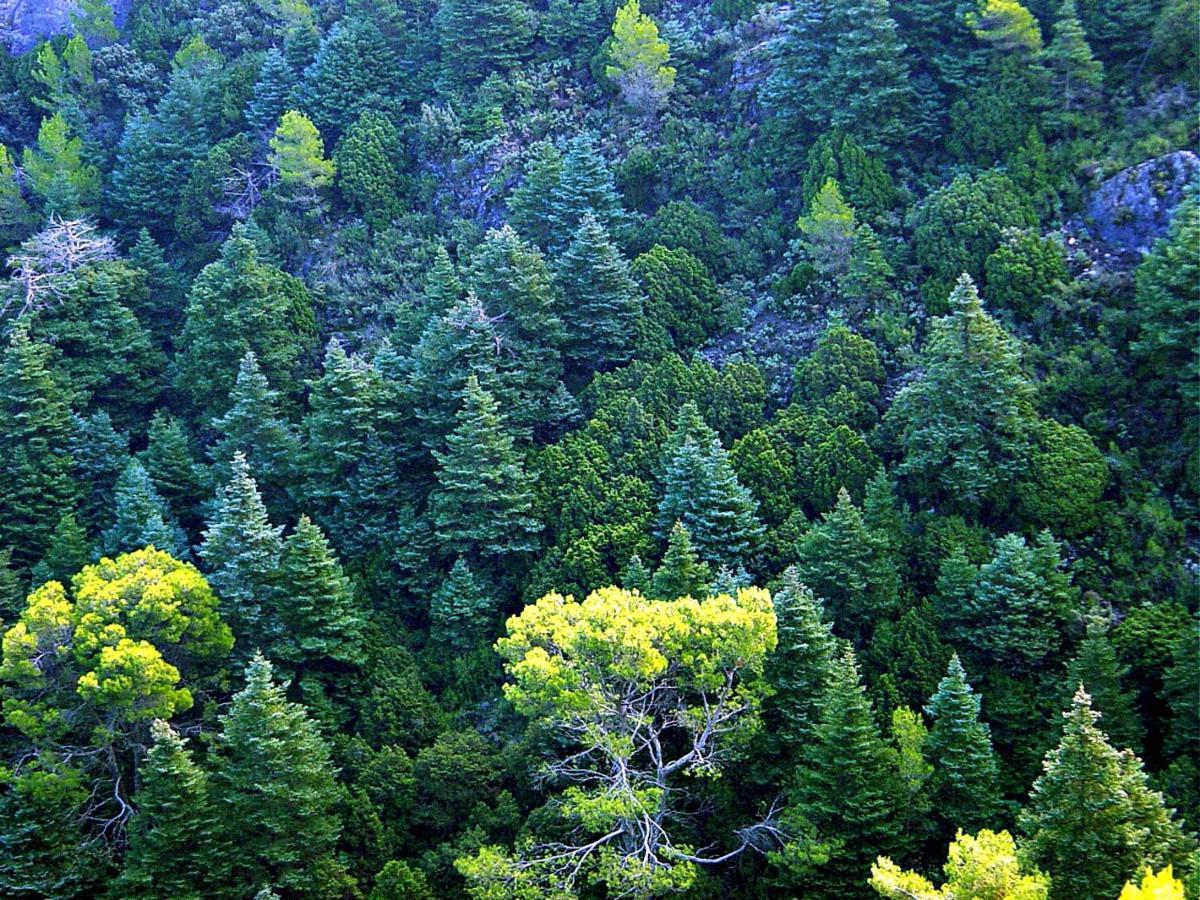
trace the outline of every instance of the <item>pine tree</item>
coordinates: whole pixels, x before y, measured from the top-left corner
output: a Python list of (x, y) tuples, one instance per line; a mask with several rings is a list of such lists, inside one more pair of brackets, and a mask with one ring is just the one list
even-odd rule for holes
[(182, 738), (166, 722), (154, 721), (151, 731), (155, 741), (139, 771), (140, 787), (136, 795), (138, 809), (128, 828), (129, 846), (122, 871), (113, 885), (121, 897), (150, 898), (168, 896), (182, 900), (196, 900), (208, 896), (212, 886), (223, 884), (226, 855), (216, 846), (218, 822), (211, 797), (207, 773), (194, 761)]
[(211, 428), (218, 435), (209, 450), (218, 481), (228, 481), (230, 462), (238, 451), (245, 456), (250, 474), (262, 488), (268, 508), (278, 512), (288, 509), (287, 488), (294, 483), (294, 473), (299, 453), (299, 442), (291, 426), (280, 413), (278, 392), (272, 390), (258, 363), (256, 354), (251, 350), (244, 355), (238, 369), (237, 379), (229, 396), (230, 405), (227, 412), (211, 422)]
[(35, 563), (44, 553), (62, 511), (72, 509), (80, 490), (72, 473), (72, 460), (67, 450), (73, 432), (69, 406), (70, 388), (59, 378), (51, 346), (33, 342), (24, 328), (16, 327), (0, 360), (0, 459), (4, 459), (4, 477), (0, 479), (0, 545), (13, 547), (13, 560), (20, 569)]
[(1096, 111), (1104, 79), (1103, 65), (1094, 58), (1082, 25), (1077, 15), (1075, 0), (1063, 0), (1053, 27), (1053, 39), (1042, 54), (1042, 62), (1051, 73), (1051, 85), (1058, 107), (1049, 113), (1048, 120), (1054, 132), (1072, 137), (1079, 133), (1093, 131), (1099, 124)]
[(997, 760), (992, 744), (988, 725), (980, 721), (980, 699), (972, 690), (956, 653), (951, 658), (947, 671), (925, 709), (933, 722), (927, 745), (929, 758), (935, 767), (932, 778), (934, 808), (943, 821), (947, 834), (958, 828), (974, 832), (983, 827), (993, 825), (1000, 811)]
[(363, 640), (364, 617), (350, 583), (320, 529), (306, 517), (301, 516), (293, 533), (284, 541), (272, 604), (283, 632), (275, 646), (280, 660), (303, 665), (319, 664), (326, 661), (353, 666), (364, 663)]
[(667, 458), (664, 469), (664, 493), (658, 509), (658, 528), (663, 535), (676, 521), (681, 522), (691, 536), (700, 557), (711, 564), (735, 566), (746, 563), (757, 546), (763, 531), (753, 496), (739, 483), (728, 454), (714, 434), (706, 444), (698, 443), (689, 437)]
[(335, 809), (340, 797), (328, 748), (303, 706), (287, 701), (283, 686), (274, 681), (271, 663), (257, 654), (246, 669), (246, 687), (235, 695), (228, 712), (221, 719), (222, 729), (216, 750), (213, 788), (218, 816), (225, 825), (224, 841), (237, 850), (231, 854), (231, 891), (244, 898), (266, 884), (307, 896), (322, 866), (334, 864), (330, 856), (342, 826)]
[(585, 375), (609, 365), (628, 361), (631, 355), (635, 321), (640, 312), (641, 301), (626, 262), (590, 210), (584, 215), (574, 240), (559, 260), (558, 276), (564, 297), (562, 316), (567, 334), (564, 350), (568, 366), (572, 371)]
[(1151, 790), (1139, 759), (1130, 751), (1115, 751), (1097, 724), (1100, 715), (1093, 710), (1089, 694), (1080, 685), (1069, 710), (1064, 713), (1065, 725), (1061, 743), (1046, 755), (1043, 774), (1034, 782), (1028, 806), (1019, 818), (1033, 859), (1052, 876), (1052, 898), (1116, 897), (1125, 881), (1148, 866), (1158, 869), (1170, 863), (1181, 864), (1192, 845), (1159, 793)]
[(1122, 686), (1129, 673), (1128, 668), (1119, 662), (1108, 634), (1108, 622), (1095, 610), (1087, 618), (1085, 637), (1067, 670), (1067, 684), (1076, 686), (1083, 684), (1091, 697), (1093, 708), (1102, 718), (1104, 732), (1115, 747), (1141, 753), (1143, 728), (1132, 697)]
[(493, 623), (495, 603), (483, 590), (463, 559), (459, 558), (432, 597), (430, 607), (431, 637), (456, 657), (460, 657), (478, 648)]
[(101, 549), (104, 554), (111, 556), (152, 546), (179, 559), (186, 559), (190, 554), (190, 547), (187, 537), (155, 488), (143, 465), (135, 458), (131, 458), (115, 485), (113, 502), (115, 511), (114, 523), (101, 535)]
[(48, 581), (55, 580), (65, 585), (70, 583), (70, 579), (92, 560), (91, 547), (85, 532), (78, 523), (73, 513), (68, 512), (63, 514), (53, 532), (45, 556), (31, 571), (31, 580), (34, 585), (39, 585)]
[(711, 568), (700, 560), (693, 547), (688, 530), (679, 522), (675, 522), (670, 532), (666, 551), (659, 567), (655, 572), (650, 585), (650, 594), (656, 598), (670, 600), (685, 596), (700, 597), (707, 594), (712, 577)]
[(861, 895), (861, 887), (877, 854), (891, 852), (899, 838), (898, 792), (894, 757), (881, 736), (863, 686), (853, 652), (847, 649), (834, 665), (824, 697), (819, 720), (796, 777), (784, 823), (793, 825), (797, 834), (810, 833), (821, 850), (814, 857), (825, 860), (814, 865), (811, 849), (802, 839), (771, 855), (786, 873), (800, 875), (805, 897), (830, 898)]
[(765, 676), (776, 692), (766, 701), (763, 714), (769, 745), (781, 756), (780, 763), (785, 766), (796, 762), (813, 736), (835, 668), (836, 644), (829, 624), (823, 620), (822, 603), (803, 582), (796, 566), (789, 566), (784, 572), (780, 588), (773, 593), (772, 600), (776, 614), (778, 642), (776, 651), (769, 657)]
[(282, 526), (272, 526), (244, 456), (239, 452), (233, 456), (230, 480), (219, 489), (199, 551), (205, 566), (209, 582), (221, 602), (221, 617), (237, 635), (239, 647), (248, 653), (255, 648), (269, 647), (277, 631), (264, 606), (271, 594), (283, 547), (281, 539)]
[(951, 314), (935, 320), (922, 355), (923, 377), (902, 389), (884, 418), (884, 428), (892, 431), (904, 456), (896, 471), (911, 495), (921, 497), (923, 503), (936, 502), (940, 508), (976, 512), (994, 498), (997, 502), (1020, 474), (1033, 413), (1030, 406), (1032, 387), (1021, 370), (1018, 345), (984, 309), (972, 280), (963, 275), (950, 298)]
[(288, 110), (282, 117), (269, 142), (270, 151), (266, 159), (278, 178), (279, 186), (285, 197), (303, 206), (315, 205), (322, 190), (331, 184), (335, 171), (335, 163), (325, 157), (325, 147), (320, 133), (309, 118), (294, 110)]
[(482, 388), (474, 374), (468, 378), (454, 430), (447, 436), (445, 452), (435, 451), (438, 484), (429, 499), (431, 515), (443, 553), (462, 555), (469, 563), (491, 570), (513, 556), (532, 551), (541, 526), (532, 516), (532, 497), (528, 478), (494, 397)]
[(853, 504), (847, 492), (842, 488), (834, 508), (823, 516), (821, 521), (802, 537), (797, 548), (797, 567), (800, 577), (827, 605), (835, 630), (855, 642), (856, 646), (864, 646), (876, 624), (894, 610), (898, 599), (899, 581), (894, 563), (883, 542), (866, 528), (861, 510)]
[(832, 277), (843, 275), (848, 269), (855, 231), (855, 211), (843, 198), (838, 181), (829, 178), (810, 200), (808, 212), (797, 220), (796, 226), (802, 235), (801, 246), (819, 273), (825, 276)]
[(268, 50), (263, 59), (250, 101), (245, 109), (245, 117), (248, 124), (264, 138), (274, 132), (283, 114), (287, 110), (295, 79), (284, 55), (278, 48), (273, 47)]
[(626, 104), (648, 116), (664, 104), (674, 84), (676, 69), (668, 65), (669, 49), (666, 41), (660, 39), (656, 23), (648, 16), (642, 14), (638, 0), (628, 0), (616, 13), (612, 28), (612, 41), (609, 53), (611, 64), (606, 67), (605, 74), (617, 84)]

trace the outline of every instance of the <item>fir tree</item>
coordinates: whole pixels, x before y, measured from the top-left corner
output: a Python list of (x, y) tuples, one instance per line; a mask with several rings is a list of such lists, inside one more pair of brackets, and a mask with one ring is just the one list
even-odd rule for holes
[(307, 518), (302, 516), (293, 532), (284, 542), (278, 572), (278, 578), (272, 601), (282, 632), (276, 644), (279, 659), (298, 664), (313, 664), (328, 660), (345, 665), (360, 665), (364, 660), (362, 641), (364, 618), (351, 585), (320, 529)]
[(540, 247), (546, 248), (551, 240), (552, 216), (551, 199), (562, 177), (563, 156), (554, 144), (546, 139), (535, 144), (530, 148), (523, 179), (513, 191), (508, 203), (510, 223), (523, 237)]
[(1080, 685), (1069, 710), (1064, 713), (1065, 725), (1061, 743), (1046, 755), (1043, 774), (1033, 784), (1029, 804), (1019, 819), (1033, 860), (1052, 876), (1052, 898), (1115, 897), (1126, 881), (1149, 865), (1156, 869), (1173, 862), (1180, 865), (1192, 846), (1160, 794), (1150, 789), (1140, 760), (1129, 750), (1115, 751), (1097, 724), (1100, 715), (1093, 710), (1089, 694)]
[(492, 624), (495, 603), (483, 590), (463, 559), (459, 558), (432, 597), (430, 607), (431, 637), (458, 657), (477, 649)]
[(178, 521), (190, 530), (198, 525), (198, 507), (210, 492), (206, 473), (194, 457), (190, 438), (179, 420), (160, 410), (153, 416), (148, 433), (148, 446), (138, 456), (156, 489)]
[(36, 225), (36, 219), (21, 191), (14, 160), (7, 147), (0, 143), (0, 251), (23, 240), (32, 232)]
[(332, 142), (367, 109), (379, 108), (405, 94), (403, 64), (376, 23), (377, 15), (346, 15), (333, 25), (326, 34), (312, 63), (305, 70), (300, 93), (301, 107)]
[(264, 56), (254, 88), (252, 97), (245, 110), (246, 122), (265, 139), (266, 135), (273, 133), (288, 105), (295, 79), (284, 55), (277, 47), (271, 47)]
[(217, 847), (218, 822), (211, 795), (207, 773), (194, 761), (182, 738), (164, 721), (155, 721), (151, 729), (155, 741), (139, 771), (140, 787), (136, 795), (138, 809), (128, 829), (129, 845), (122, 870), (115, 883), (116, 891), (123, 897), (150, 898), (168, 896), (182, 900), (196, 900), (210, 895), (211, 886), (223, 884), (226, 854)]
[(1093, 708), (1102, 718), (1104, 731), (1110, 742), (1117, 748), (1141, 753), (1143, 728), (1132, 697), (1122, 686), (1130, 671), (1118, 660), (1108, 633), (1108, 622), (1096, 610), (1087, 616), (1085, 636), (1067, 670), (1067, 684), (1077, 686), (1082, 684), (1091, 696)]
[(1095, 112), (1097, 102), (1100, 98), (1104, 75), (1102, 64), (1094, 58), (1082, 25), (1077, 15), (1075, 0), (1063, 0), (1053, 27), (1053, 39), (1042, 54), (1042, 61), (1051, 74), (1051, 85), (1056, 101), (1056, 108), (1049, 113), (1048, 120), (1055, 133), (1073, 137), (1078, 133), (1093, 131), (1098, 124)]
[(693, 547), (688, 530), (679, 522), (675, 522), (670, 532), (666, 551), (659, 567), (655, 572), (650, 585), (650, 594), (657, 598), (669, 600), (687, 596), (700, 597), (707, 594), (712, 577), (711, 571), (707, 564), (701, 561)]
[(335, 810), (340, 796), (327, 746), (302, 706), (287, 701), (283, 686), (273, 680), (272, 665), (259, 654), (246, 667), (246, 687), (235, 695), (228, 712), (221, 718), (222, 729), (216, 750), (213, 789), (218, 817), (226, 824), (223, 839), (237, 852), (230, 854), (232, 891), (245, 897), (265, 884), (306, 895), (322, 866), (332, 864), (331, 854), (342, 825)]
[(381, 113), (368, 110), (363, 113), (338, 143), (333, 155), (339, 189), (347, 200), (360, 210), (368, 224), (377, 229), (385, 228), (403, 212), (402, 183), (396, 163), (402, 152), (401, 136), (390, 119)]
[(80, 527), (73, 513), (68, 512), (63, 514), (55, 528), (45, 555), (42, 559), (31, 571), (31, 578), (34, 585), (39, 585), (48, 581), (55, 580), (65, 585), (70, 583), (71, 578), (92, 560), (91, 545), (84, 530)]
[(525, 54), (532, 40), (535, 18), (532, 10), (522, 0), (443, 0), (435, 18), (440, 43), (443, 78), (449, 86), (468, 86), (477, 84), (492, 72), (506, 72), (516, 66)]
[(629, 361), (636, 318), (640, 311), (641, 300), (627, 264), (590, 210), (584, 216), (572, 243), (560, 258), (558, 274), (564, 297), (562, 316), (567, 333), (564, 350), (570, 369), (585, 374), (609, 365)]
[(884, 543), (866, 528), (861, 510), (853, 504), (847, 492), (843, 489), (839, 491), (837, 504), (799, 541), (797, 567), (800, 577), (827, 605), (836, 630), (862, 647), (878, 622), (889, 615), (897, 604), (899, 585), (896, 569)]
[(84, 417), (77, 414), (72, 417), (72, 430), (70, 448), (75, 478), (82, 488), (78, 514), (80, 525), (88, 532), (94, 533), (108, 526), (112, 519), (112, 492), (128, 461), (129, 441), (126, 435), (115, 430), (108, 413), (101, 410)]
[(776, 650), (769, 659), (765, 675), (775, 692), (766, 702), (763, 713), (769, 745), (781, 753), (781, 765), (794, 764), (812, 739), (835, 668), (837, 647), (829, 624), (823, 620), (823, 606), (811, 589), (804, 584), (796, 567), (790, 565), (784, 572), (781, 586), (771, 595), (776, 614), (778, 642)]
[(185, 297), (184, 277), (167, 262), (162, 248), (154, 239), (149, 230), (142, 227), (127, 255), (129, 264), (144, 273), (146, 292), (136, 294), (134, 299), (145, 298), (143, 303), (131, 302), (130, 307), (148, 331), (153, 335), (160, 345), (164, 344), (174, 332), (182, 316)]
[(929, 757), (935, 768), (932, 777), (934, 807), (943, 821), (947, 834), (958, 827), (973, 832), (982, 827), (994, 824), (999, 812), (998, 765), (987, 724), (980, 721), (980, 699), (972, 690), (956, 653), (951, 658), (947, 671), (925, 709), (933, 723), (927, 745)]
[(199, 551), (206, 568), (208, 580), (221, 602), (221, 616), (234, 632), (245, 651), (269, 646), (277, 631), (263, 606), (270, 596), (282, 552), (282, 526), (272, 526), (244, 456), (238, 453), (233, 456), (230, 480), (219, 489)]
[(899, 840), (898, 793), (894, 758), (881, 736), (863, 686), (853, 652), (848, 649), (834, 664), (822, 704), (820, 717), (797, 774), (784, 822), (794, 827), (797, 834), (810, 834), (819, 851), (802, 839), (771, 855), (789, 876), (800, 876), (805, 896), (826, 898), (857, 896), (877, 854), (890, 852)]
[(560, 252), (567, 248), (577, 233), (586, 213), (590, 212), (609, 235), (620, 236), (626, 219), (609, 169), (599, 151), (594, 137), (585, 131), (573, 138), (568, 144), (562, 159), (560, 178), (551, 187), (546, 203), (547, 228), (548, 232), (547, 247), (551, 252)]
[(116, 483), (113, 498), (115, 517), (113, 524), (102, 533), (101, 548), (104, 554), (111, 556), (152, 546), (179, 559), (186, 559), (191, 552), (187, 537), (155, 488), (143, 465), (135, 458), (131, 458)]
[(430, 498), (431, 517), (444, 553), (462, 555), (467, 561), (491, 569), (512, 556), (532, 551), (541, 525), (532, 516), (532, 498), (528, 478), (494, 397), (482, 388), (474, 374), (468, 378), (454, 430), (447, 436), (445, 452), (434, 451), (438, 463), (437, 486)]
[(79, 489), (72, 472), (72, 459), (67, 450), (73, 432), (69, 406), (70, 390), (59, 377), (51, 347), (32, 341), (24, 328), (18, 327), (13, 333), (0, 361), (0, 459), (4, 459), (4, 477), (0, 479), (0, 546), (12, 546), (14, 562), (23, 569), (42, 557), (61, 514), (73, 507)]
[(651, 585), (652, 577), (642, 560), (640, 555), (635, 553), (620, 574), (619, 582), (626, 590), (639, 592), (644, 596), (649, 596), (652, 591)]

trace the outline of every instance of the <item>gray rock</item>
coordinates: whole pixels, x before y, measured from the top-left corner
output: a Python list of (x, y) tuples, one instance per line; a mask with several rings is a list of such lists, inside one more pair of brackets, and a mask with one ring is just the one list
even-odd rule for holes
[(1200, 157), (1190, 151), (1177, 151), (1119, 172), (1101, 184), (1088, 199), (1085, 211), (1085, 223), (1094, 238), (1118, 250), (1146, 253), (1155, 240), (1165, 235), (1174, 212), (1188, 187), (1200, 182)]
[[(0, 0), (0, 41), (6, 44), (14, 53), (21, 53), (31, 48), (41, 39), (65, 32), (69, 29), (71, 12), (76, 8), (76, 0)], [(118, 24), (123, 21), (132, 4), (132, 0), (108, 0), (114, 9)]]

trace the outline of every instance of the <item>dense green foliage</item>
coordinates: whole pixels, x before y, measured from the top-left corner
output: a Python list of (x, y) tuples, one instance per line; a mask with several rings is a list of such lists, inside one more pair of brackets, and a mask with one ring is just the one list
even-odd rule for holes
[(1196, 195), (1200, 47), (1196, 0), (129, 0), (7, 4), (0, 45), (0, 897), (334, 900), (616, 900), (621, 897), (1032, 900), (1194, 897), (1200, 888), (1200, 199)]

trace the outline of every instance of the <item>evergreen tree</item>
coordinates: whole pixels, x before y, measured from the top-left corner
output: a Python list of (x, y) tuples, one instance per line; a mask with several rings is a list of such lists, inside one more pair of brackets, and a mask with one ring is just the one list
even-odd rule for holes
[(0, 143), (0, 251), (25, 239), (35, 227), (36, 220), (27, 202), (22, 194), (14, 160), (7, 147)]
[(152, 546), (179, 559), (186, 559), (191, 552), (187, 537), (169, 510), (140, 461), (132, 457), (115, 484), (113, 500), (115, 514), (114, 523), (101, 535), (101, 549), (104, 554), (111, 556)]
[(616, 13), (612, 28), (612, 42), (609, 52), (611, 61), (604, 73), (617, 84), (626, 104), (648, 116), (664, 104), (674, 84), (676, 69), (666, 64), (669, 60), (669, 49), (667, 43), (659, 38), (657, 25), (650, 17), (642, 14), (638, 0), (628, 0)]
[(77, 511), (80, 524), (87, 532), (94, 533), (108, 526), (112, 519), (112, 492), (128, 461), (129, 441), (126, 435), (115, 430), (108, 413), (101, 410), (84, 417), (77, 414), (73, 416), (70, 449), (73, 471), (77, 482), (81, 487), (81, 498)]
[(1095, 610), (1087, 617), (1086, 632), (1075, 657), (1067, 668), (1067, 684), (1076, 686), (1083, 684), (1092, 699), (1093, 708), (1102, 717), (1105, 734), (1115, 747), (1141, 753), (1143, 727), (1131, 695), (1124, 689), (1123, 684), (1130, 671), (1118, 660), (1108, 633), (1108, 622)]
[(894, 435), (904, 455), (896, 471), (910, 495), (952, 510), (975, 512), (1003, 499), (1003, 493), (1021, 472), (1032, 414), (1030, 383), (1021, 371), (1017, 342), (984, 310), (973, 282), (964, 275), (951, 295), (951, 313), (935, 321), (922, 355), (923, 375), (900, 391), (884, 419), (884, 428)]
[(935, 765), (932, 777), (933, 803), (947, 833), (959, 828), (975, 831), (984, 826), (993, 825), (1000, 811), (997, 760), (992, 744), (988, 725), (980, 721), (980, 699), (972, 690), (956, 653), (951, 658), (947, 671), (925, 709), (933, 722), (927, 744), (929, 759)]
[(1047, 753), (1043, 773), (1032, 786), (1029, 804), (1019, 819), (1032, 858), (1052, 876), (1052, 898), (1107, 897), (1117, 896), (1126, 880), (1150, 866), (1156, 869), (1171, 863), (1181, 864), (1192, 846), (1160, 794), (1150, 789), (1140, 760), (1129, 750), (1115, 751), (1096, 723), (1100, 716), (1092, 708), (1090, 695), (1080, 686), (1065, 717), (1064, 733), (1058, 747)]
[(207, 474), (194, 457), (190, 438), (180, 421), (160, 410), (156, 412), (150, 424), (147, 447), (138, 456), (158, 493), (166, 503), (173, 516), (190, 531), (198, 525), (199, 505), (210, 493)]
[(456, 657), (460, 657), (478, 648), (493, 623), (495, 603), (483, 590), (463, 559), (459, 558), (432, 597), (430, 607), (431, 637)]
[(52, 532), (64, 510), (71, 510), (80, 490), (72, 473), (72, 459), (67, 449), (73, 432), (69, 406), (70, 390), (59, 376), (51, 346), (31, 340), (27, 331), (19, 325), (13, 332), (0, 362), (0, 459), (4, 460), (5, 475), (0, 480), (0, 545), (13, 547), (13, 560), (21, 569), (35, 563), (45, 552)]
[(306, 207), (315, 205), (322, 190), (333, 182), (335, 164), (325, 157), (325, 149), (320, 132), (309, 118), (294, 110), (288, 110), (282, 117), (269, 142), (270, 151), (266, 160), (275, 172), (283, 195), (293, 202)]
[(45, 214), (68, 218), (75, 218), (93, 211), (100, 196), (101, 174), (97, 167), (86, 162), (86, 155), (82, 138), (72, 135), (73, 130), (60, 111), (43, 121), (38, 131), (36, 144), (25, 147), (22, 161), (25, 174), (31, 191), (42, 200)]
[(627, 264), (591, 211), (584, 215), (574, 240), (559, 260), (558, 275), (564, 298), (562, 316), (567, 334), (564, 349), (568, 366), (572, 371), (586, 374), (609, 365), (628, 361), (631, 355), (635, 320), (640, 312), (641, 301)]
[(1200, 682), (1200, 632), (1194, 619), (1188, 626), (1181, 630), (1171, 649), (1171, 662), (1163, 677), (1162, 699), (1166, 701), (1171, 713), (1164, 744), (1170, 762), (1164, 775), (1164, 783), (1171, 796), (1179, 801), (1181, 814), (1188, 826), (1193, 829), (1200, 820), (1200, 764), (1192, 751), (1200, 742), (1200, 702), (1193, 687)]
[(235, 851), (229, 854), (232, 893), (244, 897), (268, 884), (303, 897), (316, 896), (322, 868), (335, 865), (331, 855), (341, 827), (336, 808), (340, 797), (328, 748), (303, 706), (287, 701), (283, 686), (274, 681), (271, 663), (257, 654), (246, 668), (246, 687), (235, 695), (228, 712), (221, 718), (222, 729), (216, 749), (213, 788), (218, 816), (225, 825), (223, 839)]
[(303, 515), (283, 545), (276, 586), (272, 600), (282, 632), (275, 648), (281, 660), (303, 665), (329, 661), (346, 665), (361, 665), (365, 659), (362, 645), (364, 618), (351, 585), (320, 529)]
[(146, 292), (137, 294), (135, 299), (144, 297), (145, 303), (130, 303), (130, 307), (145, 327), (155, 338), (160, 345), (165, 344), (174, 332), (181, 317), (185, 299), (184, 278), (166, 260), (163, 249), (144, 226), (139, 230), (137, 238), (127, 253), (129, 265), (144, 273)]
[(778, 642), (775, 652), (769, 657), (765, 675), (775, 692), (765, 703), (763, 713), (768, 745), (778, 755), (781, 767), (795, 763), (809, 744), (821, 715), (823, 701), (831, 682), (836, 664), (836, 643), (829, 624), (824, 621), (821, 602), (803, 582), (796, 566), (789, 566), (784, 572), (781, 586), (771, 595), (776, 614)]
[(52, 580), (58, 581), (63, 584), (69, 584), (72, 577), (92, 561), (91, 546), (86, 534), (77, 521), (73, 513), (68, 512), (63, 514), (53, 532), (45, 556), (31, 571), (31, 580), (34, 585), (39, 585)]
[(529, 150), (529, 156), (525, 166), (524, 177), (513, 191), (508, 202), (510, 223), (524, 238), (545, 249), (551, 240), (552, 216), (552, 193), (557, 187), (562, 177), (563, 156), (554, 144), (546, 139), (533, 145)]
[(205, 421), (226, 412), (240, 361), (252, 349), (269, 381), (285, 394), (296, 388), (296, 364), (312, 347), (315, 340), (315, 325), (311, 301), (302, 281), (262, 261), (248, 230), (237, 228), (223, 246), (220, 258), (200, 272), (189, 294), (185, 322), (177, 343), (178, 385), (190, 396)]
[(890, 852), (899, 839), (898, 795), (894, 757), (881, 736), (863, 686), (853, 652), (847, 649), (834, 663), (816, 728), (799, 768), (784, 821), (799, 838), (771, 857), (801, 886), (806, 897), (827, 898), (859, 896), (876, 854)]
[(640, 555), (635, 553), (620, 574), (619, 581), (621, 586), (630, 591), (636, 591), (645, 596), (651, 595), (651, 589), (652, 575), (643, 562)]
[(277, 631), (264, 606), (270, 597), (282, 552), (282, 526), (272, 526), (245, 458), (240, 452), (233, 456), (230, 479), (218, 491), (198, 553), (204, 562), (209, 582), (221, 602), (221, 616), (238, 637), (241, 648), (269, 647)]
[(275, 130), (283, 114), (287, 110), (295, 79), (284, 55), (277, 47), (271, 47), (264, 56), (254, 88), (252, 97), (245, 111), (246, 122), (264, 138)]
[(327, 32), (313, 61), (305, 70), (303, 83), (300, 89), (301, 107), (332, 142), (367, 109), (386, 109), (388, 104), (406, 95), (403, 63), (380, 29), (377, 15), (361, 14), (343, 16)]
[(380, 112), (369, 110), (364, 112), (339, 141), (333, 155), (339, 189), (347, 200), (362, 213), (368, 224), (377, 229), (385, 228), (404, 211), (401, 176), (397, 167), (403, 148), (400, 134), (391, 120)]
[(1042, 55), (1042, 61), (1051, 74), (1051, 85), (1057, 106), (1048, 114), (1048, 122), (1053, 132), (1071, 137), (1094, 130), (1099, 123), (1096, 115), (1097, 105), (1100, 100), (1104, 76), (1102, 64), (1094, 58), (1082, 25), (1077, 15), (1075, 0), (1063, 0), (1053, 27), (1053, 38)]
[(196, 900), (208, 896), (212, 886), (222, 884), (227, 856), (216, 846), (218, 823), (210, 792), (208, 774), (194, 761), (182, 738), (164, 721), (155, 721), (151, 729), (154, 741), (139, 771), (140, 787), (136, 795), (138, 809), (128, 829), (129, 845), (122, 870), (115, 882), (116, 893), (124, 897), (150, 898), (168, 896), (182, 900)]
[(836, 631), (863, 647), (878, 622), (887, 617), (897, 605), (899, 585), (895, 564), (882, 541), (867, 529), (860, 509), (854, 505), (846, 491), (841, 489), (834, 509), (800, 539), (797, 549), (797, 569), (800, 577), (826, 604)]
[(454, 430), (446, 437), (446, 450), (433, 452), (438, 463), (437, 486), (430, 497), (430, 512), (443, 553), (461, 555), (469, 562), (492, 570), (511, 557), (531, 551), (541, 526), (532, 516), (532, 498), (528, 478), (494, 397), (481, 387), (474, 374), (468, 378)]
[(650, 584), (650, 596), (662, 599), (674, 599), (687, 596), (698, 597), (707, 594), (712, 577), (711, 568), (700, 560), (691, 542), (689, 531), (679, 522), (675, 522), (670, 532), (666, 551), (659, 567), (655, 572)]
[(262, 488), (269, 509), (278, 510), (287, 508), (287, 488), (292, 482), (299, 451), (298, 439), (291, 426), (280, 413), (278, 392), (272, 390), (258, 363), (257, 355), (251, 350), (244, 355), (238, 368), (237, 379), (229, 396), (230, 405), (227, 412), (210, 423), (217, 436), (209, 451), (219, 482), (228, 480), (230, 462), (238, 451), (244, 455), (251, 475)]
[(443, 79), (447, 85), (466, 87), (477, 84), (492, 72), (504, 73), (515, 67), (525, 55), (533, 37), (535, 22), (533, 11), (521, 0), (441, 0), (435, 19), (440, 44)]
[(556, 253), (565, 250), (577, 234), (585, 214), (590, 212), (609, 235), (619, 237), (624, 229), (625, 217), (610, 169), (600, 153), (594, 136), (587, 132), (582, 132), (570, 140), (562, 159), (560, 177), (551, 185), (546, 201), (547, 233), (547, 249)]

